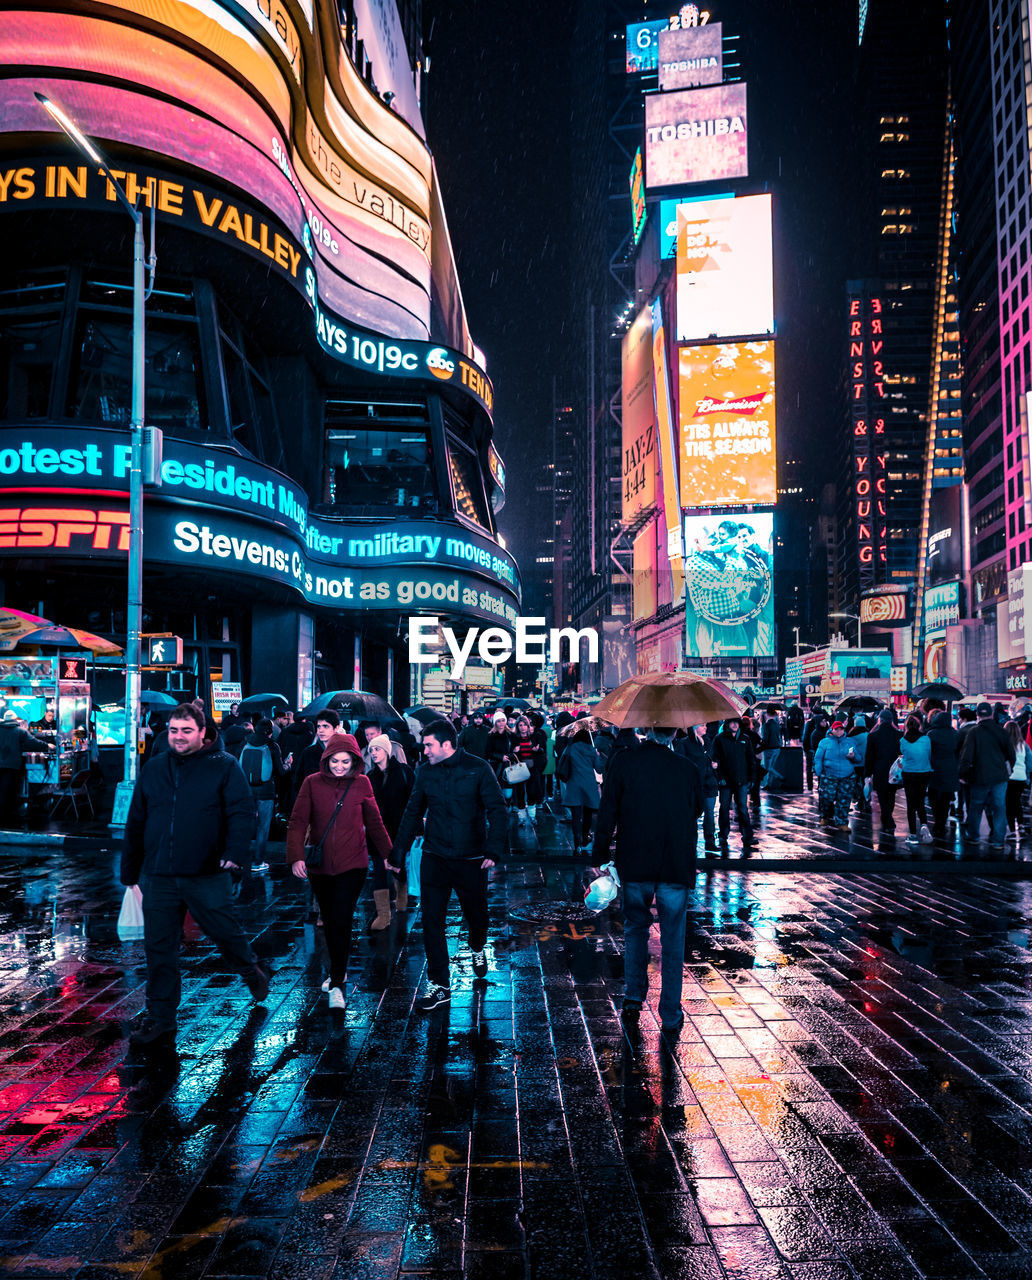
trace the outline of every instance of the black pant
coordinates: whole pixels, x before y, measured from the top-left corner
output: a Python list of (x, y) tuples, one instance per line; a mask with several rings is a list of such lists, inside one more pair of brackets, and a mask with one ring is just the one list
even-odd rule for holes
[(353, 914), (367, 874), (367, 868), (363, 867), (332, 875), (310, 873), (310, 879), (319, 905), (330, 961), (330, 986), (343, 988), (346, 979), (352, 939)]
[(597, 810), (581, 805), (571, 805), (570, 809), (571, 815), (571, 827), (575, 846), (580, 847), (590, 842), (593, 817)]
[(748, 784), (732, 787), (722, 782), (719, 788), (719, 830), (721, 842), (726, 843), (730, 829), (730, 808), (733, 801), (744, 845), (752, 844), (753, 830), (748, 810)]
[(920, 827), (927, 824), (927, 817), (925, 801), (929, 781), (933, 776), (931, 772), (903, 772), (903, 784), (907, 807), (908, 824), (911, 835), (918, 835)]
[(174, 1025), (181, 994), (179, 958), (183, 922), (187, 909), (199, 926), (238, 972), (244, 975), (253, 970), (257, 959), (233, 909), (231, 879), (227, 871), (212, 875), (183, 877), (160, 875), (147, 876), (140, 883), (143, 898), (144, 940), (147, 963), (147, 1011), (153, 1021), (163, 1026)]
[(488, 872), (480, 867), (481, 859), (446, 859), (424, 850), (420, 870), (420, 892), (424, 939), (430, 982), (449, 987), (449, 956), (445, 932), (446, 914), (452, 891), (456, 893), (467, 923), (470, 950), (482, 951), (486, 943), (488, 923), (487, 888)]
[(891, 833), (895, 831), (895, 824), (893, 814), (898, 787), (887, 782), (874, 781), (874, 788), (879, 803), (881, 827), (883, 831)]
[(13, 769), (5, 768), (0, 770), (0, 818), (8, 819), (15, 816), (19, 808), (21, 796), (21, 784), (22, 774), (20, 769)]
[(954, 798), (954, 791), (930, 786), (929, 791), (929, 799), (931, 804), (933, 819), (933, 835), (938, 839), (945, 838), (950, 805)]
[(1023, 815), (1022, 801), (1026, 785), (1025, 781), (1008, 781), (1005, 802), (1008, 829), (1013, 831), (1019, 826)]

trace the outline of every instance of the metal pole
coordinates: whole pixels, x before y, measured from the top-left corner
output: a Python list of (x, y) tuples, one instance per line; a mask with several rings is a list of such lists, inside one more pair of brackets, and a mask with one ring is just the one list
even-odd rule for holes
[(858, 631), (858, 643), (857, 645), (858, 649), (862, 649), (862, 621), (860, 615), (857, 615)]
[(138, 736), (140, 723), (142, 596), (143, 540), (143, 443), (145, 386), (144, 319), (145, 268), (143, 214), (134, 208), (132, 364), (130, 439), (129, 513), (130, 525), (128, 571), (124, 775), (124, 783), (131, 788), (135, 783), (138, 771)]

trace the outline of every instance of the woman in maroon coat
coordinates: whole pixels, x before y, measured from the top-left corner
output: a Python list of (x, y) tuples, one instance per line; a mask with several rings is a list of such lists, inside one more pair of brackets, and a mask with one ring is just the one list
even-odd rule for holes
[[(386, 859), (393, 845), (384, 825), (354, 736), (336, 733), (327, 741), (318, 772), (304, 779), (292, 811), (287, 834), (287, 859), (296, 878), (310, 879), (320, 909), (330, 958), (330, 975), (323, 988), (329, 992), (329, 1008), (345, 1008), (345, 984), (351, 944), (353, 913), (368, 871), (370, 843), (379, 857)], [(325, 833), (322, 866), (309, 870), (305, 860), (305, 844), (317, 845)]]

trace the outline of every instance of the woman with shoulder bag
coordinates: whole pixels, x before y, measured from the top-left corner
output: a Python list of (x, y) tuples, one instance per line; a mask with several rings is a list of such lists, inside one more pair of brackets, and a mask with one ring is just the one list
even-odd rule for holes
[(505, 769), (516, 762), (512, 754), (513, 742), (504, 712), (499, 710), (494, 713), (485, 748), (485, 758), (495, 774), (507, 802), (512, 798), (513, 786), (505, 777)]
[(514, 804), (517, 809), (520, 823), (528, 822), (532, 825), (536, 820), (537, 806), (542, 800), (544, 791), (543, 774), (545, 752), (542, 742), (534, 735), (529, 717), (521, 716), (517, 721), (515, 738), (512, 744), (512, 754), (517, 764), (523, 764), (529, 772), (529, 776), (514, 785)]
[[(367, 748), (372, 763), (368, 774), (378, 808), (392, 842), (396, 835), (413, 786), (414, 774), (410, 767), (392, 755), (392, 741), (383, 734), (372, 738)], [(392, 893), (386, 863), (378, 858), (372, 857), (374, 896), (377, 914), (370, 926), (370, 932), (382, 931), (390, 925)], [(395, 897), (397, 910), (402, 913), (408, 910), (407, 877), (395, 877)]]
[(1023, 814), (1023, 797), (1032, 775), (1032, 750), (1028, 746), (1018, 721), (1010, 720), (1005, 727), (1014, 748), (1016, 760), (1010, 771), (1005, 798), (1008, 838), (1019, 842), (1021, 835), (1021, 821)]
[(604, 765), (601, 757), (595, 749), (590, 734), (583, 729), (576, 732), (562, 755), (560, 777), (563, 782), (563, 802), (570, 809), (574, 844), (577, 853), (590, 849), (593, 817), (600, 805), (600, 788), (598, 778)]
[(907, 844), (930, 843), (933, 837), (927, 825), (926, 794), (933, 775), (931, 754), (932, 744), (923, 730), (921, 718), (916, 714), (911, 714), (906, 721), (900, 745), (903, 784), (906, 800), (909, 832)]
[(385, 862), (393, 846), (377, 806), (370, 781), (363, 772), (363, 759), (357, 742), (353, 735), (335, 733), (326, 743), (318, 772), (304, 779), (293, 808), (287, 832), (287, 860), (295, 877), (310, 880), (320, 908), (330, 961), (330, 973), (322, 988), (328, 992), (330, 1009), (345, 1008), (345, 988), (352, 936), (353, 913), (367, 875), (371, 843), (377, 855)]

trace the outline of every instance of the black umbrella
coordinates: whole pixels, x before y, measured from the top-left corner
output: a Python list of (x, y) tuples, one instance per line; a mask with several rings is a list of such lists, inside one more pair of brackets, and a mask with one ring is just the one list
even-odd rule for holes
[(492, 710), (503, 709), (508, 705), (517, 710), (525, 710), (534, 709), (532, 703), (526, 699), (515, 697), (507, 697), (497, 700), (491, 707)]
[(283, 695), (278, 693), (259, 693), (250, 695), (240, 701), (238, 710), (248, 712), (268, 710), (277, 705), (286, 707), (290, 705), (287, 698)]
[(345, 718), (356, 721), (366, 719), (383, 725), (404, 723), (398, 711), (384, 698), (377, 694), (353, 689), (326, 692), (307, 705), (300, 714), (306, 717), (315, 715), (324, 710), (332, 709)]
[(428, 706), (421, 705), (406, 708), (403, 714), (404, 718), (414, 720), (424, 727), (431, 722), (442, 719), (444, 713)]
[(964, 697), (965, 693), (958, 686), (947, 681), (931, 681), (918, 686), (912, 691), (915, 698), (939, 698), (947, 702), (955, 701)]
[(885, 705), (883, 701), (871, 695), (862, 695), (858, 694), (848, 696), (840, 701), (834, 708), (836, 714), (853, 713), (871, 714), (881, 710)]

